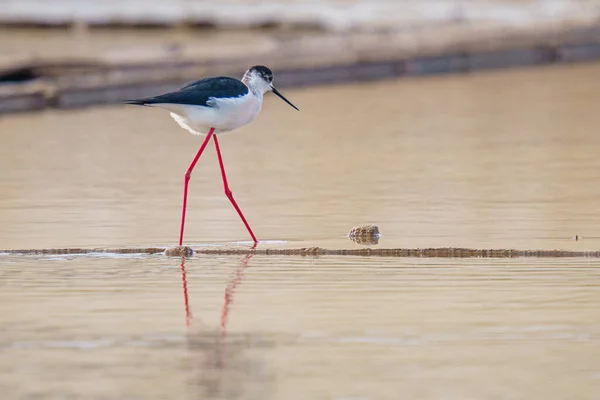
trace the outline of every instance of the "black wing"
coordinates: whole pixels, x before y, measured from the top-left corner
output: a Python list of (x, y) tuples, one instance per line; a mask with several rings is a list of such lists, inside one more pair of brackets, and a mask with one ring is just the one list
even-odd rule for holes
[(167, 103), (172, 104), (198, 105), (201, 106), (212, 106), (207, 102), (211, 98), (236, 97), (247, 95), (248, 89), (246, 85), (237, 79), (226, 77), (215, 77), (213, 78), (205, 78), (189, 84), (177, 91), (153, 97), (136, 100), (128, 100), (124, 103), (139, 105)]

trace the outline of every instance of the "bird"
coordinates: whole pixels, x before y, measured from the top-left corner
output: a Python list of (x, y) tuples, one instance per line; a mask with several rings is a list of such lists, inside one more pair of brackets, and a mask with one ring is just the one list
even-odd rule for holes
[(268, 92), (272, 92), (292, 107), (299, 111), (299, 109), (284, 97), (273, 85), (273, 71), (264, 65), (255, 65), (248, 69), (244, 74), (241, 80), (222, 76), (204, 78), (189, 84), (176, 91), (171, 92), (153, 97), (124, 101), (125, 104), (162, 108), (170, 112), (171, 117), (176, 121), (179, 126), (195, 135), (207, 135), (186, 171), (184, 177), (183, 199), (179, 240), (179, 246), (183, 246), (183, 240), (187, 202), (188, 186), (191, 174), (197, 162), (211, 139), (214, 143), (220, 168), (225, 194), (237, 212), (256, 246), (258, 241), (250, 226), (236, 202), (229, 187), (217, 136), (219, 134), (232, 131), (250, 123), (258, 116), (262, 107), (264, 95)]

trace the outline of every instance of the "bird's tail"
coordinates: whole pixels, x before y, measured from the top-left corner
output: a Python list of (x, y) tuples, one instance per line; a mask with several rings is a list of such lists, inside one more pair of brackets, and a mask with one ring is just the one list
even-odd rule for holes
[(123, 103), (126, 104), (136, 105), (143, 106), (147, 104), (147, 102), (145, 99), (141, 99), (139, 100), (124, 100)]

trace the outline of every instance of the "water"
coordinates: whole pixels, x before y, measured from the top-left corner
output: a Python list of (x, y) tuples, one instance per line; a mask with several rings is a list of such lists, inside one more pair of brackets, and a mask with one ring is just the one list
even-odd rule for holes
[[(600, 393), (599, 262), (593, 259), (420, 259), (333, 257), (231, 257), (197, 256), (185, 261), (190, 318), (187, 326), (180, 259), (157, 255), (17, 256), (0, 254), (0, 385), (4, 398), (260, 399), (397, 399), (400, 392), (405, 398), (474, 399), (596, 399)], [(599, 115), (592, 106), (599, 97), (598, 64), (284, 91), (301, 113), (270, 96), (258, 121), (220, 141), (231, 188), (260, 240), (273, 240), (267, 246), (357, 248), (345, 235), (353, 225), (372, 223), (381, 227), (380, 247), (438, 247), (442, 246), (598, 250)], [(171, 245), (177, 240), (183, 174), (201, 141), (177, 127), (163, 111), (117, 106), (82, 110), (4, 116), (0, 117), (0, 248), (87, 247)], [(249, 238), (223, 193), (216, 158), (211, 150), (199, 162), (191, 180), (186, 243), (223, 247)]]
[[(268, 96), (262, 113), (253, 124), (222, 137), (221, 146), (231, 189), (259, 239), (285, 241), (292, 246), (348, 247), (352, 245), (345, 236), (354, 225), (377, 224), (382, 234), (381, 247), (491, 247), (596, 250), (600, 247), (598, 202), (600, 187), (597, 183), (600, 115), (590, 105), (599, 100), (598, 64), (586, 66), (524, 70), (501, 73), (408, 80), (284, 91), (285, 95), (301, 109), (299, 113), (274, 96)], [(178, 237), (183, 175), (202, 140), (179, 128), (165, 111), (124, 105), (72, 111), (54, 111), (1, 117), (2, 145), (0, 149), (0, 248), (142, 246), (174, 243)], [(224, 194), (215, 153), (210, 146), (197, 165), (191, 180), (186, 236), (188, 243), (220, 243), (250, 239)], [(576, 235), (585, 238), (579, 242), (570, 239)]]
[(598, 263), (584, 260), (557, 261), (553, 260), (504, 261), (500, 260), (411, 260), (352, 258), (273, 258), (199, 257), (186, 261), (186, 280), (192, 319), (186, 328), (180, 262), (159, 256), (112, 258), (79, 257), (43, 258), (2, 256), (1, 265), (0, 317), (4, 331), (0, 340), (0, 382), (5, 398), (256, 399), (395, 399), (400, 391), (411, 398), (463, 399), (468, 398), (563, 398), (594, 399), (600, 391), (598, 297)]

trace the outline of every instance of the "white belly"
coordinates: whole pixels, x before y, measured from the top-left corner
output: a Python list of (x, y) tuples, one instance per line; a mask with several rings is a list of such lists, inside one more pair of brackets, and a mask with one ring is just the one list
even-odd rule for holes
[(231, 131), (249, 123), (255, 119), (260, 112), (262, 101), (250, 92), (246, 95), (241, 97), (225, 99), (212, 99), (208, 101), (214, 106), (210, 107), (192, 105), (170, 104), (152, 104), (155, 106), (171, 111), (171, 115), (180, 126), (194, 134), (206, 134), (211, 128), (215, 128), (215, 133), (221, 133)]

